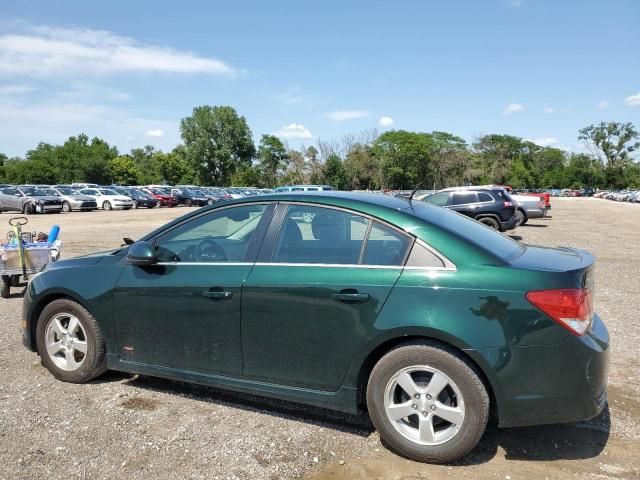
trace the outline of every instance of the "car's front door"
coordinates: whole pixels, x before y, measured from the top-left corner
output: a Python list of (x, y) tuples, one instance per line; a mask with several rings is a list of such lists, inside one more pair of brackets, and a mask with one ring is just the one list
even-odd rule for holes
[(274, 206), (264, 203), (225, 207), (204, 213), (158, 235), (155, 240), (159, 263), (148, 267), (126, 265), (115, 289), (115, 312), (118, 346), (123, 360), (198, 372), (239, 376), (242, 369), (242, 356), (240, 330), (240, 311), (242, 286), (252, 267)]
[(386, 225), (349, 211), (299, 204), (280, 204), (271, 224), (256, 264), (244, 286), (242, 308), (243, 373), (245, 377), (266, 382), (332, 391), (338, 388), (361, 342), (376, 318), (401, 272), (412, 238)]
[(476, 192), (470, 191), (462, 191), (458, 192), (454, 192), (451, 196), (448, 208), (464, 215), (474, 218), (478, 210), (478, 200)]

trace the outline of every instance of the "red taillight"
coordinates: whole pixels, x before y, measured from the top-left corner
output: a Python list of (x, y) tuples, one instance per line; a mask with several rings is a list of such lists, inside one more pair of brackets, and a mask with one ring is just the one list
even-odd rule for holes
[(508, 201), (506, 201), (505, 200), (504, 205), (505, 208), (510, 207), (512, 206), (512, 202)]
[(593, 295), (591, 289), (555, 289), (553, 290), (547, 290), (531, 291), (526, 294), (527, 300), (569, 331), (577, 335), (583, 335), (588, 329), (591, 323), (593, 315)]

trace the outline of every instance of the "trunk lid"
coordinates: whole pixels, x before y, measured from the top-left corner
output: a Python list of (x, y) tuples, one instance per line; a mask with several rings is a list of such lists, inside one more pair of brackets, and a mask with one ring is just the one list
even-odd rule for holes
[(587, 251), (571, 247), (557, 247), (527, 246), (522, 254), (510, 262), (512, 267), (522, 269), (545, 272), (569, 273), (578, 281), (576, 287), (593, 289), (593, 267), (595, 263), (595, 257)]

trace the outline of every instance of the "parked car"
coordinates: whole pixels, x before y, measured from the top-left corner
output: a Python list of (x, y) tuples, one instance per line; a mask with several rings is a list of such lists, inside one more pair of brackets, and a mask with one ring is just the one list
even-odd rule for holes
[(275, 191), (276, 193), (291, 192), (316, 191), (334, 191), (333, 187), (326, 185), (294, 185), (290, 186), (285, 186), (276, 188)]
[(536, 195), (530, 195), (510, 194), (511, 198), (516, 202), (516, 212), (515, 214), (518, 221), (517, 226), (525, 225), (530, 219), (541, 218), (545, 217), (547, 210), (544, 199)]
[[(593, 310), (593, 256), (582, 249), (526, 246), (453, 212), (423, 203), (381, 195), (340, 192), (325, 195), (283, 194), (250, 198), (196, 210), (150, 233), (134, 244), (105, 253), (54, 262), (31, 281), (25, 293), (21, 329), (23, 345), (40, 355), (42, 363), (57, 379), (76, 383), (87, 382), (109, 369), (181, 380), (284, 399), (356, 414), (366, 409), (384, 442), (402, 455), (420, 461), (449, 462), (468, 454), (482, 437), (490, 412), (502, 427), (577, 421), (593, 417), (605, 407), (609, 341), (605, 324)], [(301, 214), (313, 214), (312, 224), (300, 222)]]
[(161, 188), (153, 187), (148, 188), (141, 188), (142, 191), (151, 195), (155, 198), (160, 206), (174, 207), (178, 205), (178, 199), (170, 194), (171, 192)]
[(62, 201), (59, 196), (48, 195), (46, 190), (43, 190), (32, 187), (19, 186), (17, 187), (10, 187), (6, 188), (0, 192), (0, 212), (18, 212), (26, 214), (43, 213), (60, 213), (62, 210)]
[(104, 188), (87, 188), (77, 191), (81, 194), (91, 196), (96, 200), (98, 208), (105, 210), (120, 209), (127, 210), (133, 208), (133, 203), (132, 199), (113, 190)]
[(77, 193), (75, 189), (60, 187), (54, 187), (47, 190), (50, 195), (59, 197), (62, 201), (62, 211), (66, 212), (79, 211), (89, 211), (97, 209), (97, 203), (94, 197)]
[(134, 210), (141, 207), (150, 208), (154, 208), (158, 205), (158, 201), (153, 195), (146, 193), (141, 190), (134, 188), (127, 188), (122, 187), (113, 189), (117, 192), (121, 194), (129, 197), (132, 201)]
[(516, 210), (516, 203), (503, 187), (455, 187), (443, 190), (427, 197), (423, 201), (429, 204), (447, 208), (467, 216), (494, 229), (502, 232), (514, 229), (518, 224), (518, 218), (515, 214)]
[(203, 206), (208, 204), (209, 198), (202, 192), (198, 190), (194, 190), (185, 188), (181, 189), (177, 188), (173, 188), (171, 191), (171, 195), (178, 199), (178, 204), (188, 206), (186, 207), (197, 206)]

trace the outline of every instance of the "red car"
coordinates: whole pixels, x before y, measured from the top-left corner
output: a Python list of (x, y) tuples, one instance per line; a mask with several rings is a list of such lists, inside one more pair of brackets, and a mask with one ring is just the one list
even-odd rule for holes
[(178, 199), (167, 192), (160, 189), (151, 188), (143, 190), (153, 196), (158, 200), (159, 206), (174, 207), (178, 205)]

